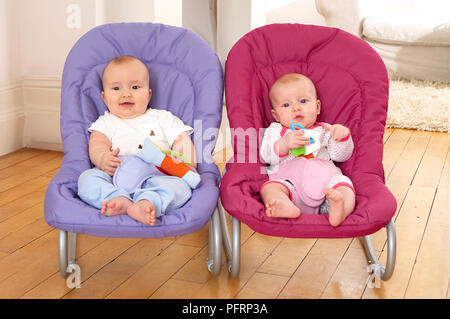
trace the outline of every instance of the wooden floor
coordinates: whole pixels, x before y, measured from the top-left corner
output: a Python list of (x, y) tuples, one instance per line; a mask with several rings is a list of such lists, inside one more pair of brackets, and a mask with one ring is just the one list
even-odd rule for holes
[[(289, 239), (260, 235), (242, 224), (242, 259), (240, 277), (233, 280), (225, 269), (225, 258), (220, 276), (214, 277), (208, 272), (205, 263), (208, 252), (208, 226), (190, 235), (160, 239), (107, 239), (78, 234), (77, 263), (81, 268), (81, 289), (69, 289), (58, 271), (57, 242), (58, 231), (48, 226), (43, 218), (43, 201), (47, 185), (61, 164), (62, 154), (57, 152), (25, 149), (0, 157), (0, 298), (449, 298), (450, 254), (450, 214), (449, 205), (450, 157), (449, 152), (450, 134), (388, 128), (385, 135), (384, 164), (388, 186), (398, 200), (398, 209), (394, 218), (397, 232), (397, 262), (393, 277), (376, 289), (367, 287), (366, 257), (359, 239)], [(385, 246), (386, 234), (384, 228), (370, 237), (381, 262), (385, 263), (386, 253)]]

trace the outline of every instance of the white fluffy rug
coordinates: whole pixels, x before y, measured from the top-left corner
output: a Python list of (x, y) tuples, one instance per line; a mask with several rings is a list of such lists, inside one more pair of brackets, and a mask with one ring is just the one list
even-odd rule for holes
[(424, 130), (446, 132), (450, 133), (450, 83), (441, 83), (425, 81), (411, 80), (391, 80), (389, 92), (390, 94), (387, 120), (386, 127), (405, 128)]

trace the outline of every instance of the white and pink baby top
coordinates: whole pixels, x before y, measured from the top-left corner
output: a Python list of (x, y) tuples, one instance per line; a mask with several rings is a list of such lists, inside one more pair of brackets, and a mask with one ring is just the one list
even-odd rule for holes
[[(312, 130), (319, 136), (320, 148), (312, 153), (312, 157), (337, 162), (343, 162), (349, 159), (352, 154), (354, 146), (353, 141), (350, 134), (341, 141), (335, 141), (332, 139), (329, 131), (325, 129), (330, 124), (324, 123), (316, 123), (315, 125), (307, 130)], [(278, 154), (278, 141), (286, 134), (292, 132), (290, 128), (286, 128), (279, 123), (274, 122), (265, 130), (260, 150), (260, 155), (262, 160), (269, 165), (268, 171), (269, 175), (272, 170), (281, 163), (295, 158), (291, 153), (285, 154)]]

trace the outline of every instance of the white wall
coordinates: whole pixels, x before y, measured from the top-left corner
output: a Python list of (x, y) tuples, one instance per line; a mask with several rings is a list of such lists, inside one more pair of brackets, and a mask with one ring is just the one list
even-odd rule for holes
[(182, 26), (194, 32), (203, 38), (212, 48), (216, 50), (217, 37), (216, 33), (217, 27), (216, 9), (218, 0), (183, 0), (182, 9)]
[(15, 1), (4, 0), (0, 0), (0, 155), (23, 146), (23, 132), (25, 120), (24, 105), (22, 96), (20, 62), (20, 46), (19, 3)]
[(19, 51), (19, 34), (20, 30), (19, 21), (19, 3), (6, 0), (0, 0), (0, 75), (0, 82), (16, 79), (20, 78), (20, 56), (16, 56)]
[(217, 9), (218, 11), (217, 34), (218, 40), (217, 46), (218, 54), (221, 60), (224, 61), (229, 51), (236, 41), (246, 33), (251, 30), (251, 23), (250, 19), (251, 15), (251, 0), (233, 0), (221, 1), (219, 0)]
[(182, 4), (183, 0), (133, 0), (129, 1), (119, 0), (96, 0), (97, 24), (121, 22), (156, 22), (178, 26), (181, 26), (182, 18)]
[(126, 2), (119, 0), (107, 0), (99, 1), (97, 0), (97, 6), (103, 6), (103, 13), (102, 21), (98, 21), (98, 24), (118, 22), (142, 22), (149, 21), (153, 17), (154, 13), (154, 2), (151, 0), (134, 0), (130, 6), (130, 1)]
[(307, 24), (326, 25), (325, 19), (317, 11), (315, 7), (315, 0), (228, 0), (226, 1), (218, 1), (218, 49), (217, 51), (222, 61), (225, 61), (229, 51), (234, 44), (246, 33), (258, 27), (269, 24), (276, 23), (298, 23)]
[(319, 14), (316, 9), (314, 0), (268, 0), (266, 19), (266, 24), (277, 23), (300, 23), (305, 24), (326, 25), (326, 22), (322, 15)]
[[(21, 75), (54, 76), (60, 77), (66, 57), (71, 48), (80, 37), (98, 24), (118, 22), (147, 22), (156, 21), (181, 26), (181, 8), (182, 0), (76, 0), (8, 0), (20, 3), (20, 26), (21, 32), (20, 40), (22, 56)], [(75, 25), (71, 23), (78, 12), (79, 24)]]
[[(20, 31), (21, 71), (22, 75), (46, 76), (61, 76), (62, 70), (67, 54), (75, 42), (85, 33), (95, 25), (95, 2), (91, 0), (79, 0), (75, 1), (71, 0), (41, 0), (37, 1), (29, 0), (20, 0)], [(79, 27), (72, 25), (68, 20), (75, 14), (79, 11)], [(79, 10), (76, 6), (69, 6), (72, 4), (78, 5)], [(70, 12), (65, 11), (72, 8)]]
[(60, 87), (61, 76), (67, 54), (78, 39), (96, 25), (96, 1), (88, 0), (41, 0), (37, 1), (31, 0), (19, 0), (20, 42), (20, 59), (24, 108), (26, 118), (24, 127), (23, 146), (57, 150), (62, 150), (59, 125)]

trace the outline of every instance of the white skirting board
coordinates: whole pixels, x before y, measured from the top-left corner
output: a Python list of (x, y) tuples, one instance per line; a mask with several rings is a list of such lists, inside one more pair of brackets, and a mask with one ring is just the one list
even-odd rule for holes
[(0, 155), (3, 155), (20, 148), (23, 147), (23, 135), (25, 120), (25, 116), (22, 89), (22, 80), (14, 80), (0, 83)]
[(23, 131), (25, 120), (25, 116), (21, 116), (7, 119), (2, 118), (3, 113), (0, 117), (0, 156), (7, 154), (23, 147)]
[(24, 147), (55, 150), (62, 151), (62, 145), (60, 131), (60, 102), (61, 80), (57, 78), (45, 77), (23, 77), (23, 93), (26, 117), (24, 131)]
[(23, 77), (22, 79), (0, 83), (0, 155), (7, 154), (23, 147), (46, 149), (62, 151), (62, 146), (59, 125), (60, 92), (61, 80), (57, 78), (43, 77)]

